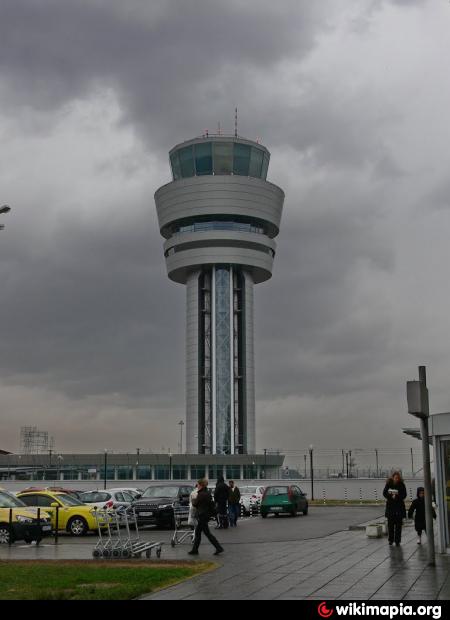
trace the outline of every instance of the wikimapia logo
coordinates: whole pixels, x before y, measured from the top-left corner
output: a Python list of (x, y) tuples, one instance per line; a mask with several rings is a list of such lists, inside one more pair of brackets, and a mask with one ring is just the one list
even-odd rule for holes
[(323, 618), (328, 619), (333, 615), (334, 611), (333, 609), (328, 609), (327, 606), (326, 602), (323, 602), (318, 605), (318, 611), (319, 615)]
[(386, 617), (392, 620), (399, 616), (407, 616), (430, 617), (434, 620), (439, 620), (442, 616), (442, 607), (439, 605), (406, 605), (402, 603), (398, 605), (369, 604), (352, 602), (346, 605), (338, 605), (328, 608), (326, 602), (321, 602), (318, 606), (317, 610), (320, 617), (326, 619), (330, 619), (336, 611), (337, 616), (359, 617), (360, 616), (379, 616)]

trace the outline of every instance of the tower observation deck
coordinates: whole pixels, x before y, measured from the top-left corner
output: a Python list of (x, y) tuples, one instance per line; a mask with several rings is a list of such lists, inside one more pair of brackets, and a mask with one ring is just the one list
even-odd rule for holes
[(269, 151), (261, 144), (236, 136), (207, 135), (176, 145), (169, 153), (173, 181), (156, 190), (155, 199), (161, 235), (165, 238), (164, 251), (169, 279), (187, 286), (187, 346), (186, 369), (187, 393), (186, 449), (189, 454), (255, 454), (255, 399), (254, 374), (253, 286), (271, 278), (276, 248), (275, 238), (278, 234), (284, 198), (283, 190), (266, 180), (270, 157)]

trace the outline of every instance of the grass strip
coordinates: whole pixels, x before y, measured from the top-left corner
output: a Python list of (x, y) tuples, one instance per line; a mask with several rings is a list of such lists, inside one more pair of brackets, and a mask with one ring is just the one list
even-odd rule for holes
[(211, 563), (165, 562), (151, 563), (143, 561), (126, 562), (65, 561), (0, 561), (0, 600), (128, 600), (180, 582), (213, 569), (216, 565)]

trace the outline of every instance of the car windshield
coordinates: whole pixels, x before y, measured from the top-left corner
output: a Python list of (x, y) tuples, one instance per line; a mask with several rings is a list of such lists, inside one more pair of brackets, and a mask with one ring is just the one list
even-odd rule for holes
[(270, 487), (267, 489), (266, 496), (275, 496), (284, 495), (288, 494), (288, 487), (281, 486), (279, 487)]
[(23, 507), (27, 505), (16, 497), (6, 492), (0, 491), (0, 508), (10, 508)]
[(81, 501), (74, 497), (66, 494), (57, 494), (57, 498), (63, 505), (70, 506), (80, 506), (85, 505)]
[(141, 497), (148, 498), (160, 497), (169, 498), (174, 498), (178, 497), (179, 493), (179, 487), (165, 486), (163, 487), (149, 487), (144, 493)]
[(257, 493), (258, 491), (258, 487), (250, 487), (246, 486), (248, 487), (243, 487), (240, 489), (241, 493), (241, 495), (252, 495)]

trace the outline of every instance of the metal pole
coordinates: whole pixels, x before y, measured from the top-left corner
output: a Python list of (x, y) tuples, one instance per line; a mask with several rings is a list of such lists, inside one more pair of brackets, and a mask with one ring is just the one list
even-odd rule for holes
[(376, 461), (376, 476), (378, 479), (379, 475), (379, 466), (378, 453), (378, 449), (375, 449)]
[(307, 476), (307, 456), (305, 453), (304, 458), (304, 477), (306, 480)]
[(349, 465), (348, 452), (345, 453), (346, 463), (346, 477), (348, 480), (349, 476)]
[[(432, 486), (430, 458), (428, 421), (429, 417), (429, 410), (425, 412), (428, 416), (420, 418), (423, 456), (423, 467), (425, 491), (425, 507), (428, 559), (428, 565), (435, 565), (435, 555), (434, 532), (433, 516), (432, 497)], [(419, 366), (419, 379), (426, 387), (426, 366)]]
[(314, 500), (314, 478), (313, 459), (313, 450), (314, 449), (310, 448), (310, 462), (311, 482), (311, 499)]
[(342, 449), (342, 475), (343, 477), (345, 472), (344, 455), (344, 449)]
[(411, 466), (412, 476), (415, 477), (414, 467), (414, 463), (413, 448), (410, 449), (411, 455)]
[(106, 490), (107, 484), (107, 450), (105, 450), (104, 453), (104, 490)]
[(267, 449), (264, 449), (264, 479), (267, 479)]

